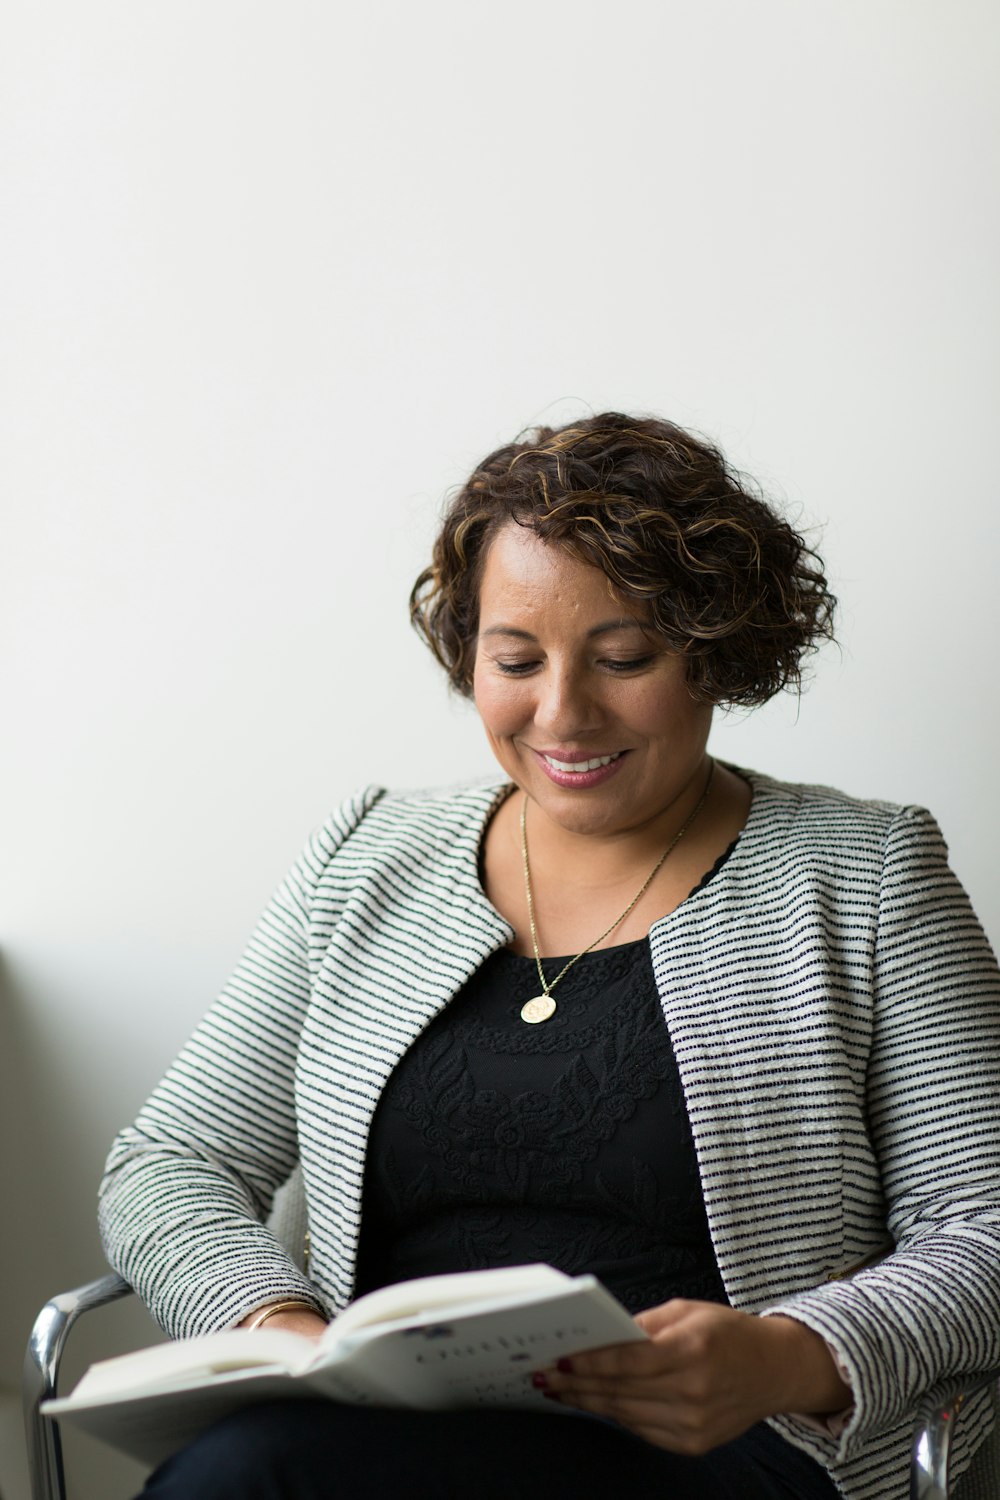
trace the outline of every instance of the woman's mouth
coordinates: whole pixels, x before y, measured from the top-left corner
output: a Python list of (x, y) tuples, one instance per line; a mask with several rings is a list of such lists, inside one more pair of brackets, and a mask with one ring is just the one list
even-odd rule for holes
[(628, 752), (622, 751), (596, 756), (587, 756), (572, 752), (555, 753), (532, 750), (534, 755), (541, 768), (549, 778), (559, 786), (580, 789), (587, 789), (608, 779), (616, 773)]
[(598, 769), (616, 759), (621, 752), (616, 752), (606, 756), (593, 758), (583, 761), (562, 761), (551, 755), (542, 753), (547, 763), (554, 769), (578, 774)]

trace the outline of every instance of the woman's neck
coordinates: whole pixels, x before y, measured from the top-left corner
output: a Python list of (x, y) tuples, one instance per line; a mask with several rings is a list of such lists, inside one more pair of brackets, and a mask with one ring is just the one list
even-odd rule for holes
[[(705, 786), (696, 785), (694, 798), (677, 799), (669, 814), (632, 828), (619, 827), (606, 835), (564, 828), (545, 818), (536, 804), (528, 803), (526, 821), (529, 866), (536, 911), (536, 928), (542, 953), (564, 953), (584, 948), (627, 907), (699, 801)], [(746, 781), (725, 767), (717, 766), (707, 799), (636, 904), (613, 930), (603, 946), (644, 938), (652, 923), (677, 908), (739, 834), (749, 813), (751, 790)], [(532, 953), (524, 878), (524, 862), (520, 829), (523, 794), (516, 789), (495, 814), (484, 840), (484, 886), (489, 899), (516, 930), (515, 951)]]

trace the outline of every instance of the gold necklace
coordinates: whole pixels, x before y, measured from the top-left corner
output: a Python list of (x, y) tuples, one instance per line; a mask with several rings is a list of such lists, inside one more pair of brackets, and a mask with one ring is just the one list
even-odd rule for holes
[(633, 909), (644, 894), (668, 857), (704, 807), (714, 779), (715, 761), (711, 760), (708, 778), (700, 800), (671, 841), (632, 900), (621, 914), (589, 945), (569, 961), (551, 982), (546, 982), (539, 950), (529, 863), (526, 824), (528, 798), (525, 794), (520, 817), (521, 844), (525, 886), (534, 957), (543, 993), (526, 1001), (520, 1012), (521, 1019), (528, 1024), (537, 1024), (548, 1020), (556, 1012), (556, 1003), (551, 997), (551, 992), (575, 964), (615, 930)]

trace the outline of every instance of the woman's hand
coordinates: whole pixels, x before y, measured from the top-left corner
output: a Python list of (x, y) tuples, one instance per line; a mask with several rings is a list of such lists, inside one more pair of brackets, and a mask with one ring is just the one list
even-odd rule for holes
[(822, 1337), (786, 1316), (757, 1317), (712, 1303), (675, 1299), (638, 1315), (636, 1320), (651, 1340), (617, 1345), (576, 1355), (556, 1369), (542, 1371), (534, 1380), (548, 1395), (584, 1411), (610, 1418), (654, 1444), (682, 1454), (699, 1455), (740, 1435), (759, 1420), (780, 1412), (827, 1413), (849, 1407), (852, 1398)]
[[(315, 1339), (320, 1338), (328, 1325), (320, 1315), (303, 1304), (273, 1314), (261, 1326), (266, 1330), (279, 1329)], [(258, 1307), (236, 1326), (240, 1328), (249, 1328), (266, 1308)]]

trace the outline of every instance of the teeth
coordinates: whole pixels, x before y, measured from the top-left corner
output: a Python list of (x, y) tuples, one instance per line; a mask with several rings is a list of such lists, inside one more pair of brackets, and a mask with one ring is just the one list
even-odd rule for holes
[(544, 757), (549, 765), (562, 772), (574, 774), (580, 774), (600, 768), (609, 764), (618, 758), (621, 752), (580, 762), (566, 763), (549, 756)]

